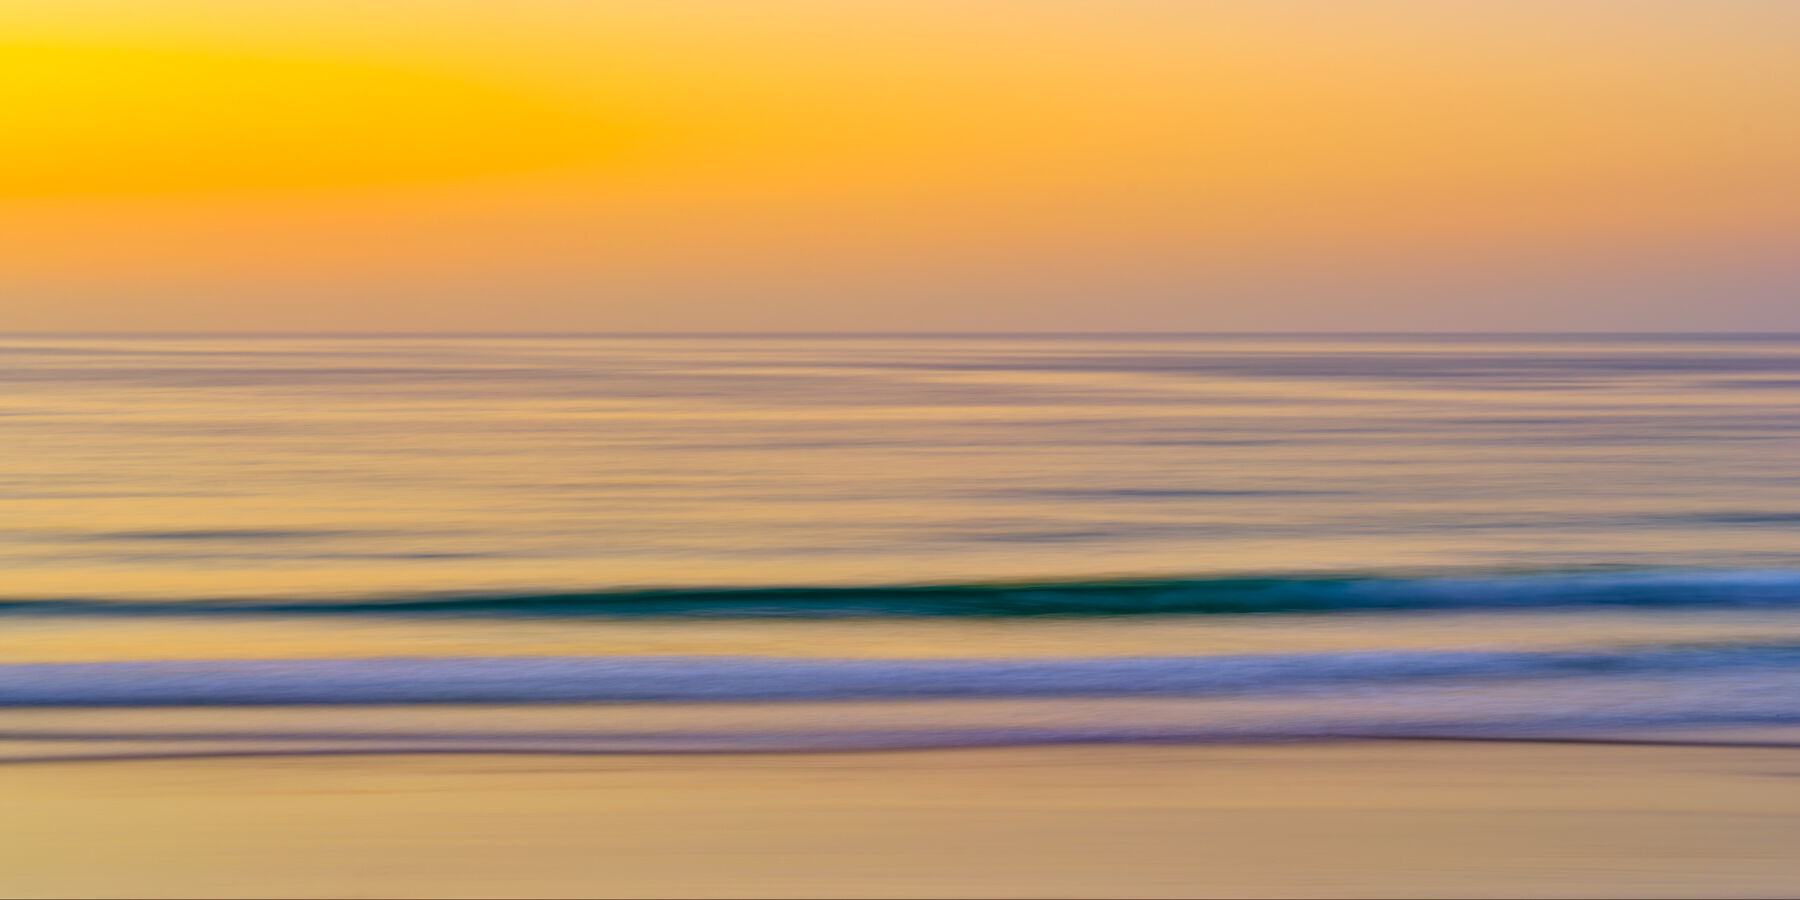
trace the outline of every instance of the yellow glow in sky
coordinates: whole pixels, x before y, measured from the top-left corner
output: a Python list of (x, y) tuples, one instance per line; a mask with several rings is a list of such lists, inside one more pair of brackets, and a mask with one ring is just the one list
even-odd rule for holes
[(0, 310), (5, 330), (786, 330), (1799, 328), (1789, 247), (1800, 224), (1800, 55), (1790, 52), (1800, 7), (1784, 0), (1499, 2), (1252, 0), (858, 0), (439, 0), (15, 0), (0, 9)]
[(625, 124), (550, 103), (543, 98), (439, 73), (362, 62), (127, 45), (0, 44), (9, 83), (7, 164), (0, 172), (0, 197), (191, 195), (273, 190), (336, 190), (367, 185), (445, 180), (600, 160), (630, 139)]

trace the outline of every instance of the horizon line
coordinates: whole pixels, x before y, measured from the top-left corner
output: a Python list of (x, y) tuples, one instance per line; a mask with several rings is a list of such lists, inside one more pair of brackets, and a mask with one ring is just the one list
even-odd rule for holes
[(1564, 330), (1143, 330), (1128, 331), (1070, 330), (1040, 331), (962, 330), (924, 331), (857, 331), (853, 330), (809, 331), (489, 331), (467, 330), (435, 331), (288, 331), (284, 330), (156, 331), (0, 331), (0, 338), (227, 338), (231, 337), (286, 338), (949, 338), (1017, 337), (1021, 338), (1290, 337), (1637, 337), (1800, 338), (1800, 331), (1733, 330), (1663, 330), (1641, 331)]

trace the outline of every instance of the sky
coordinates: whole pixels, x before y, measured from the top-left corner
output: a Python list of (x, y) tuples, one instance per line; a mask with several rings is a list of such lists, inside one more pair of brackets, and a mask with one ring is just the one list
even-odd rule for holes
[(0, 15), (0, 331), (222, 332), (1017, 331), (1800, 331), (1800, 3), (1784, 0), (255, 0), (4, 0)]

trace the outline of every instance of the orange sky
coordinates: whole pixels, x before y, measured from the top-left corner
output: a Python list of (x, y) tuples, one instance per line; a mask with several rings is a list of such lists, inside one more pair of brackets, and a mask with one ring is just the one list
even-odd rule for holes
[(340, 331), (1424, 329), (1800, 329), (1800, 265), (1790, 259), (1800, 220), (1800, 6), (1787, 0), (1238, 0), (11, 0), (0, 8), (0, 79), (7, 126), (0, 161), (0, 330)]

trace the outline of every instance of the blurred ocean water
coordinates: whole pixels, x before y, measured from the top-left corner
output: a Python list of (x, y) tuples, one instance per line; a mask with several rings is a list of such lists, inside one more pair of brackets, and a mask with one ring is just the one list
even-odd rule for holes
[[(1079, 698), (1086, 716), (1108, 699), (1342, 690), (1329, 717), (1338, 727), (1400, 691), (1447, 691), (1442, 723), (1488, 721), (1466, 708), (1480, 692), (1544, 690), (1542, 722), (1585, 722), (1621, 693), (1654, 698), (1633, 721), (1776, 720), (1800, 712), (1788, 687), (1800, 665), (1800, 338), (1708, 336), (1246, 336), (12, 337), (0, 341), (0, 703), (12, 705), (839, 701), (867, 704), (929, 698)], [(1133, 733), (1188, 733), (1192, 708)]]

